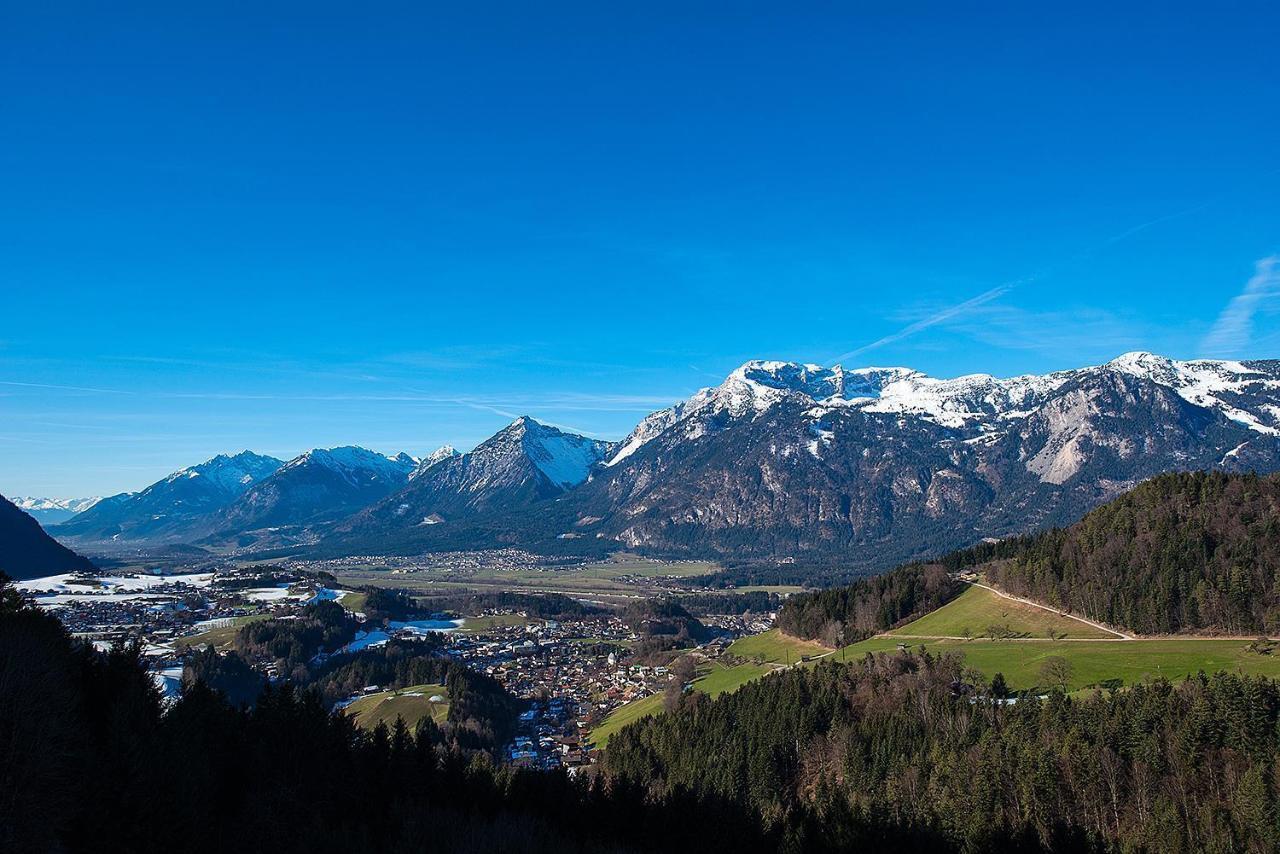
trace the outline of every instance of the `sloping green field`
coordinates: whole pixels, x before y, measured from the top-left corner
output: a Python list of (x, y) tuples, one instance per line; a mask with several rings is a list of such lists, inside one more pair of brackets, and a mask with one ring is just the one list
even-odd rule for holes
[[(868, 652), (891, 651), (905, 643), (913, 652), (924, 648), (933, 653), (954, 652), (963, 656), (966, 664), (982, 673), (988, 679), (1001, 672), (1012, 691), (1042, 688), (1041, 668), (1049, 657), (1061, 657), (1070, 664), (1069, 691), (1100, 687), (1122, 687), (1159, 677), (1178, 680), (1202, 670), (1209, 674), (1221, 670), (1280, 677), (1280, 654), (1261, 654), (1249, 650), (1251, 641), (1180, 637), (1124, 640), (1106, 631), (1034, 606), (1008, 600), (984, 588), (972, 587), (940, 609), (886, 634), (842, 649), (833, 659), (854, 660)], [(1006, 638), (979, 637), (987, 623), (1008, 627), (1013, 635)], [(975, 638), (964, 640), (965, 629), (970, 629)], [(1049, 640), (1050, 629), (1059, 636)]]
[(1122, 687), (1159, 677), (1177, 681), (1201, 670), (1211, 673), (1221, 670), (1280, 678), (1280, 654), (1262, 655), (1248, 651), (1250, 641), (1186, 638), (1138, 639), (1134, 640), (1052, 641), (1045, 639), (1013, 640), (903, 640), (883, 635), (845, 648), (834, 659), (852, 661), (868, 652), (893, 651), (901, 641), (909, 644), (912, 651), (927, 649), (930, 653), (956, 652), (963, 656), (966, 664), (976, 669), (989, 679), (998, 672), (1003, 674), (1010, 688), (1015, 691), (1046, 687), (1040, 684), (1040, 670), (1047, 658), (1059, 655), (1071, 664), (1072, 676), (1067, 685), (1069, 691), (1094, 687)]
[(1114, 638), (1115, 634), (1042, 608), (1004, 598), (985, 588), (970, 585), (964, 592), (943, 607), (887, 634), (894, 635), (943, 637), (977, 637), (994, 634), (999, 637), (1015, 636), (1048, 638), (1051, 631), (1059, 637), (1074, 638)]
[[(429, 717), (438, 724), (446, 720), (449, 706), (447, 690), (442, 685), (424, 684), (362, 697), (346, 707), (345, 711), (361, 728), (372, 730), (381, 722), (391, 727), (397, 718), (402, 718), (412, 732), (424, 718)], [(433, 696), (444, 697), (444, 702), (431, 702)]]
[(804, 657), (819, 656), (832, 650), (816, 642), (799, 639), (784, 634), (777, 628), (760, 634), (741, 637), (736, 640), (728, 647), (727, 652), (750, 660), (760, 659), (764, 663), (791, 664), (797, 663)]
[[(727, 667), (717, 662), (710, 662), (699, 669), (699, 676), (693, 683), (695, 689), (712, 697), (735, 690), (750, 681), (772, 671), (773, 666), (748, 663)], [(634, 721), (663, 711), (664, 698), (662, 692), (626, 704), (616, 709), (597, 727), (591, 731), (589, 738), (597, 748), (603, 748), (612, 734)]]
[(247, 624), (271, 618), (271, 614), (264, 613), (231, 618), (227, 625), (214, 628), (198, 634), (184, 637), (177, 639), (174, 644), (178, 650), (190, 648), (198, 649), (207, 644), (220, 651), (224, 651), (230, 648), (240, 628)]

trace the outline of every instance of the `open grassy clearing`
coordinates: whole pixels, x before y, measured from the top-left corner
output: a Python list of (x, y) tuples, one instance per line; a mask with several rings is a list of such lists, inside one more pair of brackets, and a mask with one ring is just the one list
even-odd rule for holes
[[(410, 730), (414, 730), (422, 719), (429, 717), (438, 724), (446, 720), (449, 708), (447, 691), (443, 685), (425, 684), (370, 695), (359, 699), (347, 706), (345, 710), (361, 728), (372, 730), (380, 723), (384, 723), (390, 728), (398, 717), (402, 718)], [(444, 697), (444, 702), (431, 702), (433, 696)]]
[[(1010, 688), (1016, 691), (1043, 688), (1041, 671), (1046, 659), (1057, 656), (1071, 664), (1070, 690), (1128, 686), (1159, 677), (1179, 680), (1202, 670), (1209, 674), (1220, 670), (1280, 677), (1280, 654), (1262, 655), (1249, 651), (1250, 641), (1180, 637), (1125, 640), (1100, 629), (1031, 605), (1008, 600), (987, 589), (971, 587), (947, 605), (915, 621), (883, 635), (846, 647), (831, 658), (852, 661), (868, 652), (895, 650), (901, 643), (913, 650), (924, 648), (933, 653), (955, 652), (963, 656), (966, 664), (990, 679), (998, 672), (1003, 674)], [(1018, 637), (999, 639), (979, 636), (988, 624), (1008, 626)], [(975, 639), (963, 640), (966, 628), (971, 629)], [(1048, 639), (1049, 630), (1060, 633), (1058, 639)]]
[(506, 591), (524, 593), (557, 592), (584, 597), (596, 597), (621, 603), (631, 599), (655, 595), (667, 586), (667, 579), (681, 579), (707, 575), (721, 570), (717, 563), (702, 561), (661, 561), (623, 554), (608, 559), (573, 567), (520, 567), (508, 569), (492, 567), (455, 566), (442, 557), (439, 563), (427, 563), (409, 572), (393, 572), (383, 569), (350, 569), (336, 573), (342, 583), (355, 587), (370, 585), (408, 589), (423, 594), (448, 594), (460, 592), (489, 592)]
[(214, 628), (198, 634), (177, 639), (174, 643), (176, 649), (198, 648), (208, 644), (213, 646), (219, 651), (224, 651), (230, 648), (236, 635), (241, 627), (247, 624), (272, 618), (270, 614), (254, 614), (231, 618), (227, 625)]
[(1058, 637), (1075, 638), (1116, 638), (1115, 634), (1042, 608), (1004, 598), (986, 588), (971, 586), (945, 606), (912, 622), (886, 633), (892, 635), (943, 637), (979, 637), (995, 631), (997, 636), (1015, 636), (1048, 638), (1052, 630)]
[[(693, 683), (694, 689), (713, 697), (735, 690), (750, 681), (773, 671), (773, 666), (750, 663), (729, 667), (717, 662), (709, 662), (699, 667), (699, 675)], [(635, 721), (662, 712), (665, 698), (661, 692), (624, 705), (615, 710), (597, 727), (591, 731), (589, 738), (599, 749), (605, 747), (609, 738), (624, 726)]]
[(763, 584), (761, 585), (751, 585), (726, 589), (721, 592), (728, 593), (745, 593), (758, 592), (782, 594), (791, 594), (804, 592), (807, 588), (796, 585), (771, 585)]
[(1159, 677), (1177, 681), (1202, 670), (1210, 674), (1220, 670), (1280, 678), (1280, 654), (1261, 655), (1247, 651), (1250, 641), (1189, 638), (1077, 641), (1052, 641), (1045, 639), (1013, 640), (903, 640), (890, 636), (880, 636), (845, 648), (832, 659), (852, 661), (868, 652), (894, 650), (899, 643), (908, 643), (914, 652), (924, 648), (934, 654), (953, 652), (963, 655), (966, 664), (976, 669), (989, 679), (998, 672), (1003, 673), (1010, 688), (1016, 691), (1040, 687), (1040, 670), (1047, 658), (1058, 655), (1071, 663), (1072, 676), (1067, 686), (1070, 691), (1094, 687), (1124, 687)]
[(345, 591), (337, 601), (340, 605), (348, 610), (355, 612), (363, 612), (368, 597), (367, 593), (355, 591)]
[(822, 655), (832, 650), (816, 642), (799, 639), (783, 634), (779, 629), (772, 629), (761, 634), (747, 636), (737, 639), (728, 647), (727, 652), (753, 661), (757, 660), (762, 663), (793, 664), (800, 662), (803, 657), (812, 657)]

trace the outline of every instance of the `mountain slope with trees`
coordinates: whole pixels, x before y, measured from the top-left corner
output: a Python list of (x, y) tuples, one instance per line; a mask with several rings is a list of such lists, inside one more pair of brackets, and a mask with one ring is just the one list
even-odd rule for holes
[(826, 663), (767, 676), (714, 700), (694, 692), (669, 712), (632, 723), (612, 736), (603, 762), (608, 778), (655, 793), (686, 792), (752, 806), (768, 829), (783, 825), (793, 850), (1132, 851), (1274, 851), (1280, 842), (1273, 771), (1280, 754), (1274, 732), (1280, 721), (1280, 682), (1222, 673), (1190, 679), (1176, 687), (1164, 681), (1076, 701), (1055, 689), (1047, 698), (1023, 697), (1014, 706), (993, 702), (985, 688), (968, 693), (972, 680), (958, 657), (884, 653), (849, 665)]
[(1005, 591), (1143, 634), (1212, 631), (1238, 635), (1280, 632), (1280, 476), (1230, 475), (1219, 473), (1180, 473), (1159, 476), (1092, 512), (1072, 526), (1020, 539), (1013, 556), (992, 562), (985, 570), (988, 579)]
[(1197, 633), (1239, 635), (1271, 634), (1280, 631), (1280, 476), (1197, 472), (1160, 475), (1091, 512), (1071, 526), (979, 545), (953, 552), (930, 564), (911, 564), (843, 587), (790, 597), (779, 613), (779, 625), (790, 634), (807, 638), (841, 638), (851, 643), (917, 618), (943, 605), (964, 588), (947, 574), (966, 567), (982, 572), (999, 589), (1076, 615), (1143, 634)]
[(95, 568), (90, 561), (62, 545), (45, 532), (38, 522), (7, 499), (0, 495), (0, 571), (20, 580), (77, 571), (89, 571)]

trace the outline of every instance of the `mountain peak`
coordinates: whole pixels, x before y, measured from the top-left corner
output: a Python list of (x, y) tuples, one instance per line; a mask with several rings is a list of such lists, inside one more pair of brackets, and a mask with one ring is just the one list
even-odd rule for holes
[(171, 483), (178, 480), (203, 478), (225, 492), (238, 492), (248, 485), (268, 476), (282, 465), (282, 460), (245, 450), (235, 454), (219, 454), (202, 463), (178, 470), (167, 477), (163, 483)]
[(399, 472), (406, 473), (418, 465), (414, 459), (403, 452), (394, 456), (390, 456), (358, 446), (339, 446), (332, 448), (316, 448), (308, 451), (285, 464), (283, 470), (290, 470), (309, 464), (316, 464), (340, 471)]
[(446, 444), (433, 451), (422, 460), (422, 466), (428, 467), (442, 461), (461, 455), (452, 445)]

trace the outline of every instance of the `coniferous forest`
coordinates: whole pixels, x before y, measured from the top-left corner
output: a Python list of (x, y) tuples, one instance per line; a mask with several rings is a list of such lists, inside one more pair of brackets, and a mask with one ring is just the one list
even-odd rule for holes
[(947, 573), (974, 568), (1003, 591), (1142, 634), (1190, 633), (1252, 636), (1280, 631), (1280, 476), (1196, 472), (1161, 475), (1145, 482), (1067, 527), (983, 544), (951, 553), (933, 563), (912, 564), (841, 587), (789, 598), (779, 613), (779, 626), (798, 637), (852, 642), (914, 619), (941, 606), (964, 588)]
[(166, 709), (135, 648), (100, 652), (71, 638), (56, 618), (27, 606), (8, 583), (0, 585), (0, 852), (331, 852), (345, 854), (442, 851), (565, 852), (681, 850), (688, 842), (687, 828), (709, 820), (718, 827), (717, 839), (701, 847), (708, 851), (766, 850), (771, 843), (746, 805), (677, 791), (655, 798), (642, 788), (569, 779), (566, 774), (497, 768), (490, 753), (427, 722), (415, 734), (401, 725), (365, 733), (342, 714), (329, 714), (318, 693), (298, 691), (286, 684), (266, 687), (253, 705), (235, 706), (199, 679), (186, 686), (183, 696)]
[(666, 714), (640, 721), (614, 735), (599, 773), (589, 778), (497, 767), (484, 744), (430, 724), (361, 732), (342, 714), (329, 714), (318, 692), (268, 685), (251, 705), (236, 706), (198, 678), (166, 709), (134, 649), (100, 652), (71, 638), (55, 618), (27, 605), (6, 585), (0, 603), (0, 842), (4, 851), (439, 851), (645, 851), (1030, 850), (1269, 851), (1280, 842), (1276, 771), (1280, 683), (1225, 674), (1195, 677), (1176, 686), (1164, 681), (1080, 699), (1055, 693), (1006, 703), (954, 659), (917, 652), (775, 673), (713, 701), (697, 693), (685, 696)]

